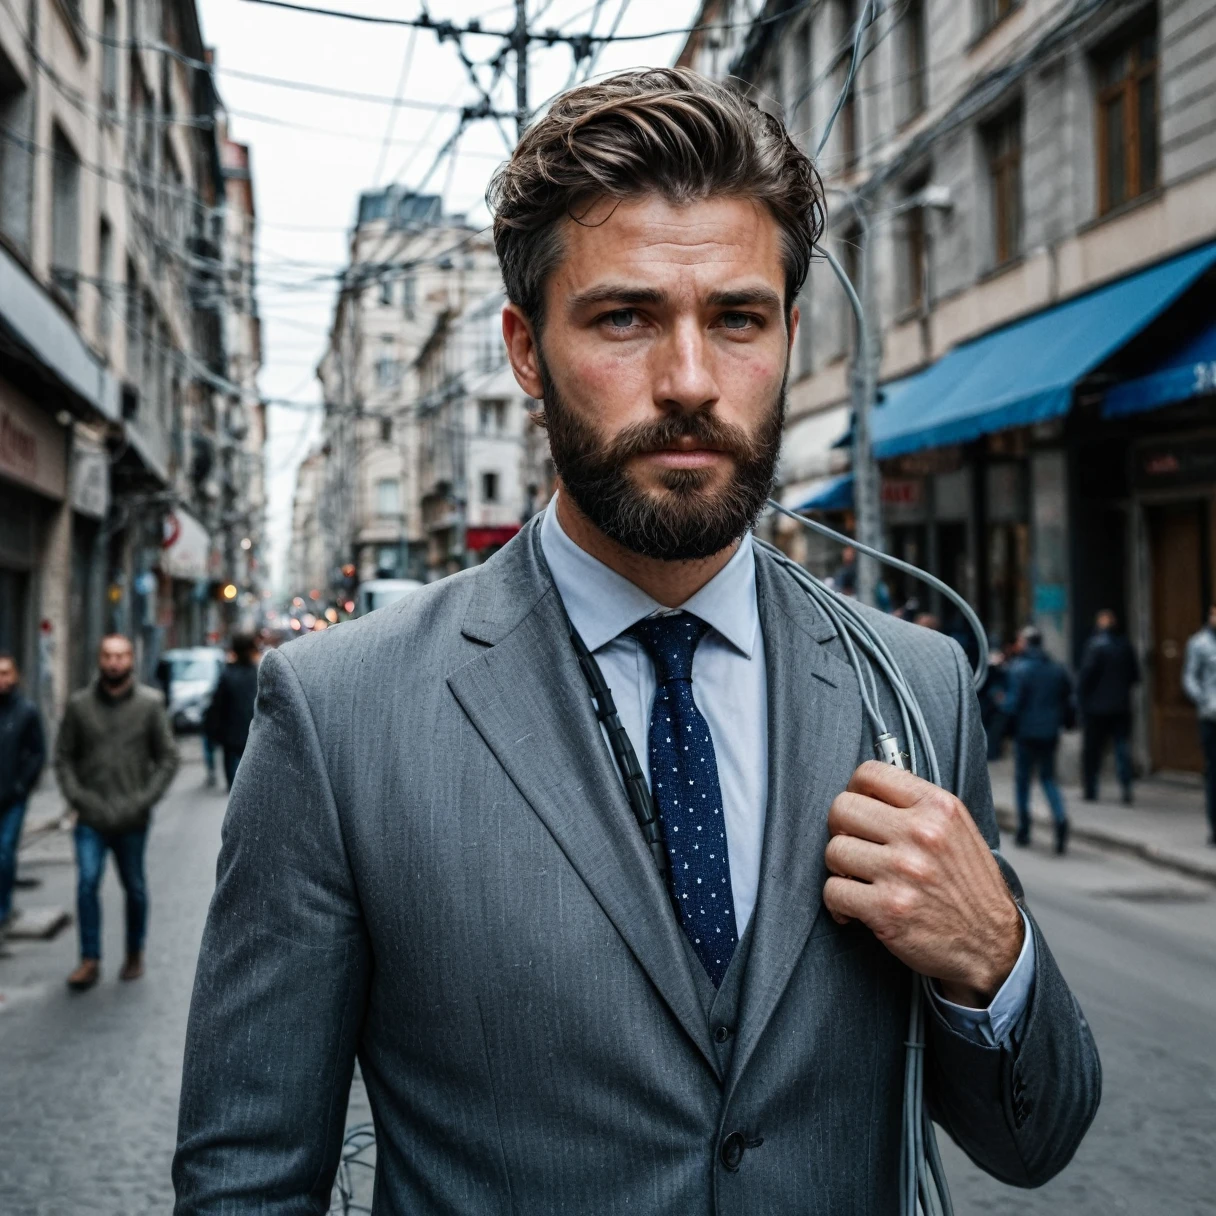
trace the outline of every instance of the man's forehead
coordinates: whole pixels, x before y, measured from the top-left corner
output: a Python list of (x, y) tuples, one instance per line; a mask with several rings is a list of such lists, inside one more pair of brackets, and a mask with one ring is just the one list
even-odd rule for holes
[(734, 266), (754, 277), (781, 276), (780, 227), (765, 206), (747, 198), (718, 198), (676, 205), (656, 195), (617, 203), (603, 199), (576, 220), (566, 219), (563, 237), (565, 256), (559, 274), (583, 287), (591, 277), (616, 276), (631, 271), (658, 273), (671, 269), (704, 267), (722, 271)]

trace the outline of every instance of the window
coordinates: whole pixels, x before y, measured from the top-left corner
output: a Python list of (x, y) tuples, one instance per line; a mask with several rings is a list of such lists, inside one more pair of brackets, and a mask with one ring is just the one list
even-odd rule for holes
[(403, 315), (408, 318), (413, 318), (415, 307), (415, 295), (416, 287), (415, 276), (411, 273), (407, 273), (402, 280), (402, 301)]
[(118, 81), (118, 21), (117, 10), (112, 0), (106, 0), (103, 10), (101, 38), (102, 42), (101, 100), (102, 109), (107, 112), (104, 116), (108, 121), (116, 120)]
[(387, 275), (380, 280), (380, 303), (385, 306), (391, 306), (393, 303), (393, 282)]
[(506, 402), (501, 400), (484, 400), (479, 402), (478, 421), (479, 433), (483, 435), (496, 434), (501, 434), (505, 431), (506, 419)]
[(112, 331), (113, 283), (113, 238), (111, 225), (106, 218), (102, 217), (99, 222), (98, 241), (98, 252), (97, 333), (101, 345), (108, 348)]
[(977, 29), (981, 35), (1007, 17), (1018, 5), (1021, 0), (977, 0), (976, 11)]
[(80, 161), (70, 143), (59, 128), (55, 125), (52, 135), (52, 280), (74, 308), (77, 300), (80, 248)]
[[(27, 250), (30, 240), (30, 182), (33, 165), (33, 153), (30, 147), (11, 138), (0, 140), (0, 230), (20, 247)], [(32, 139), (33, 108), (31, 96), (13, 65), (0, 50), (0, 130)]]
[(906, 123), (923, 111), (927, 103), (927, 67), (925, 17), (923, 0), (909, 0), (901, 25), (901, 73), (897, 78), (900, 120)]
[(497, 503), (499, 499), (499, 474), (495, 472), (482, 472), (481, 477), (481, 498), (483, 503)]
[(140, 294), (133, 262), (128, 258), (126, 266), (125, 288), (126, 292), (125, 322), (126, 330), (126, 354), (125, 367), (127, 380), (134, 383), (138, 378), (142, 357), (142, 335), (140, 315)]
[(994, 263), (999, 266), (1015, 258), (1022, 252), (1022, 116), (1020, 108), (1016, 108), (989, 126), (985, 134), (989, 172)]
[(392, 419), (388, 417), (382, 417), (380, 420), (379, 432), (380, 430), (380, 440), (383, 444), (392, 442), (393, 424)]
[[(859, 82), (856, 74), (837, 118), (841, 169), (847, 171), (856, 165), (858, 157), (858, 128), (856, 98)], [(838, 0), (837, 8), (839, 15), (840, 42), (841, 52), (834, 71), (834, 96), (838, 96), (843, 90), (849, 75), (853, 54), (853, 47), (858, 19), (857, 5), (854, 0)]]
[(907, 189), (904, 200), (905, 208), (900, 219), (902, 227), (903, 266), (900, 278), (902, 311), (909, 312), (922, 310), (925, 302), (927, 242), (925, 208), (916, 200), (927, 184), (926, 180), (918, 180)]
[(376, 504), (377, 514), (382, 517), (394, 517), (400, 514), (400, 488), (398, 480), (394, 478), (386, 478), (376, 481)]
[(375, 372), (377, 384), (380, 388), (392, 388), (398, 383), (400, 372), (400, 365), (398, 360), (388, 356), (383, 356), (375, 363)]
[(1154, 188), (1158, 180), (1157, 37), (1154, 27), (1139, 32), (1102, 56), (1097, 64), (1097, 99), (1099, 213), (1104, 214)]

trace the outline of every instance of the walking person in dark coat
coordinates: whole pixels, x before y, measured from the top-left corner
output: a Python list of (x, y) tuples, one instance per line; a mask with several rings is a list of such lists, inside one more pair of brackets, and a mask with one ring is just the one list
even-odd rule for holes
[(56, 739), (55, 770), (60, 790), (77, 815), (75, 843), (78, 872), (78, 918), (81, 960), (66, 982), (76, 991), (92, 987), (100, 977), (101, 915), (98, 894), (108, 852), (113, 852), (126, 896), (126, 956), (119, 978), (130, 981), (142, 976), (148, 905), (144, 858), (152, 810), (167, 789), (178, 767), (179, 755), (160, 691), (136, 682), (132, 642), (123, 635), (110, 635), (101, 640), (97, 679), (70, 699)]
[(1041, 633), (1035, 626), (1027, 626), (1021, 631), (1019, 656), (1012, 665), (1006, 711), (1012, 720), (1015, 743), (1015, 785), (1018, 825), (1015, 843), (1024, 847), (1030, 844), (1030, 790), (1036, 768), (1055, 823), (1055, 852), (1062, 855), (1066, 850), (1069, 826), (1063, 801), (1055, 776), (1056, 754), (1061, 730), (1071, 726), (1074, 715), (1073, 689), (1067, 671), (1043, 650)]
[(1117, 631), (1117, 620), (1113, 611), (1103, 610), (1097, 614), (1094, 632), (1086, 643), (1078, 675), (1078, 696), (1083, 730), (1084, 799), (1091, 802), (1097, 798), (1101, 765), (1108, 740), (1113, 741), (1116, 769), (1124, 804), (1131, 804), (1133, 778), (1129, 740), (1131, 720), (1131, 690), (1140, 680), (1140, 668), (1135, 652), (1126, 637)]
[(18, 691), (20, 672), (12, 654), (0, 651), (0, 932), (13, 915), (12, 895), (16, 874), (16, 858), (28, 797), (42, 770), (46, 756), (44, 736), (40, 716), (35, 706)]
[(231, 791), (239, 763), (246, 746), (255, 708), (257, 688), (257, 665), (259, 654), (257, 639), (251, 634), (234, 635), (231, 645), (234, 658), (223, 670), (205, 718), (204, 729), (213, 744), (222, 748), (227, 787)]

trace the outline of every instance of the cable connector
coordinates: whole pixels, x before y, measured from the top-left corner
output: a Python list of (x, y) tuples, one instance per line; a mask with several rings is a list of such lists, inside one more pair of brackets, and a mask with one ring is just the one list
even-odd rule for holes
[(898, 739), (894, 734), (888, 732), (878, 736), (874, 742), (874, 749), (876, 756), (881, 763), (888, 764), (899, 769), (907, 769), (907, 760), (904, 753), (900, 750)]

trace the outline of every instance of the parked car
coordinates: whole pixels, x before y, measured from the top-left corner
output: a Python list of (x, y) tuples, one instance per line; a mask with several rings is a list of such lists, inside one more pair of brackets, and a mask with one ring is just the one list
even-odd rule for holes
[(225, 651), (220, 647), (192, 647), (165, 651), (159, 663), (157, 673), (165, 692), (168, 711), (174, 730), (180, 733), (201, 731), (204, 716), (226, 660)]
[(366, 581), (359, 585), (357, 592), (355, 616), (360, 617), (374, 610), (393, 603), (425, 585), (417, 580), (407, 579), (375, 579)]

